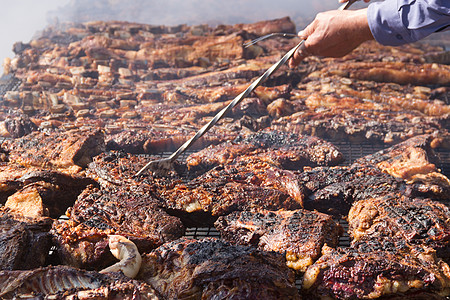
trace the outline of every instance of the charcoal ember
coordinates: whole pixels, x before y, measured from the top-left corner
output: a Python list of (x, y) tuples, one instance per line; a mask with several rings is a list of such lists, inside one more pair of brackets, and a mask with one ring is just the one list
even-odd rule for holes
[(102, 130), (92, 130), (88, 129), (82, 130), (75, 129), (68, 131), (60, 132), (56, 131), (48, 132), (41, 132), (37, 131), (18, 139), (4, 141), (1, 148), (9, 153), (9, 161), (13, 162), (26, 166), (34, 166), (52, 169), (60, 169), (75, 173), (86, 167), (88, 163), (92, 161), (92, 157), (104, 151), (105, 148)]
[(143, 256), (142, 268), (136, 278), (149, 284), (165, 298), (183, 298), (188, 297), (198, 299), (211, 299), (219, 297), (221, 299), (250, 299), (254, 298), (263, 299), (301, 299), (295, 286), (295, 273), (286, 266), (283, 256), (278, 253), (261, 251), (251, 247), (239, 246), (234, 246), (220, 240), (212, 238), (197, 240), (184, 238), (161, 246), (150, 253)]
[(425, 245), (431, 247), (436, 250), (437, 256), (447, 261), (450, 259), (450, 237), (449, 232), (450, 218), (450, 209), (444, 204), (430, 199), (416, 198), (412, 198), (401, 194), (395, 195), (395, 194), (361, 200), (354, 203), (348, 215), (349, 227), (349, 234), (356, 240), (369, 237), (376, 239), (382, 236), (402, 239), (413, 245)]
[(121, 274), (101, 274), (96, 272), (84, 270), (62, 265), (37, 268), (26, 271), (10, 271), (4, 270), (0, 271), (0, 281), (2, 284), (0, 287), (0, 297), (7, 299), (34, 298), (48, 298), (61, 299), (65, 298), (84, 299), (125, 299), (137, 297), (141, 299), (148, 299), (155, 300), (160, 299), (155, 290), (145, 283), (130, 279)]
[(242, 156), (259, 156), (264, 160), (277, 164), (286, 169), (296, 170), (308, 166), (335, 165), (343, 160), (343, 156), (335, 146), (321, 139), (315, 137), (303, 136), (280, 131), (272, 131), (268, 132), (259, 132), (254, 134), (237, 137), (233, 142), (226, 142), (206, 149), (190, 155), (187, 159), (187, 166), (192, 170), (207, 170), (217, 165), (230, 163), (234, 158)]
[(20, 214), (12, 212), (7, 208), (1, 206), (0, 211), (0, 270), (25, 270), (37, 268), (45, 265), (48, 257), (51, 245), (51, 238), (50, 231), (53, 220), (45, 217), (37, 218), (33, 218), (25, 217)]
[(308, 266), (321, 256), (322, 248), (325, 245), (332, 247), (337, 246), (339, 238), (343, 231), (340, 225), (335, 222), (331, 216), (322, 213), (299, 209), (301, 210), (286, 211), (282, 210), (276, 211), (271, 211), (247, 212), (249, 211), (235, 212), (218, 218), (214, 225), (224, 239), (230, 243), (244, 245), (250, 245), (265, 251), (273, 251), (285, 254), (286, 258), (287, 264), (292, 269), (304, 272)]
[[(412, 245), (403, 240), (388, 238), (373, 239), (369, 238), (355, 243), (349, 248), (326, 248), (323, 254), (313, 265), (309, 267), (304, 276), (302, 290), (308, 295), (318, 297), (329, 297), (335, 299), (370, 299), (387, 297), (400, 298), (425, 299), (441, 299), (449, 295), (449, 266), (444, 262), (436, 257), (435, 252), (431, 247)], [(429, 294), (430, 298), (423, 298)]]
[(91, 186), (84, 190), (75, 203), (67, 212), (70, 221), (55, 222), (52, 231), (54, 241), (58, 246), (57, 250), (62, 261), (76, 267), (95, 269), (103, 268), (115, 260), (108, 250), (108, 235), (114, 234), (123, 236), (135, 243), (139, 251), (143, 253), (151, 250), (166, 242), (179, 238), (184, 234), (185, 228), (178, 218), (167, 214), (158, 201), (150, 193), (124, 187), (104, 189), (98, 189)]

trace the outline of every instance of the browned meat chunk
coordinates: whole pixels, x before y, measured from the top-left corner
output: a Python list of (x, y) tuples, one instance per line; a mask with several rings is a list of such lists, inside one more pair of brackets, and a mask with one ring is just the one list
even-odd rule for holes
[(450, 288), (449, 266), (441, 260), (437, 259), (432, 248), (421, 246), (412, 246), (404, 241), (387, 238), (374, 240), (368, 239), (354, 245), (350, 248), (326, 249), (322, 257), (307, 269), (303, 281), (303, 289), (306, 294), (322, 299), (376, 299), (382, 297), (399, 297), (396, 299), (443, 299), (450, 294)]
[(0, 136), (5, 137), (18, 138), (29, 134), (34, 131), (38, 129), (37, 125), (31, 121), (29, 117), (25, 115), (22, 115), (17, 117), (10, 117), (5, 119), (4, 121), (0, 122)]
[(156, 293), (149, 285), (135, 280), (131, 280), (120, 274), (110, 274), (106, 275), (95, 272), (82, 270), (66, 266), (49, 266), (51, 267), (39, 268), (28, 271), (0, 271), (0, 298), (5, 299), (38, 298), (65, 299), (69, 298), (78, 299), (127, 299), (134, 298), (154, 300), (160, 299)]
[(0, 270), (21, 270), (37, 268), (44, 265), (48, 257), (51, 245), (51, 236), (49, 232), (53, 221), (49, 218), (33, 218), (23, 217), (22, 215), (10, 212), (8, 208), (2, 207), (0, 210)]
[(78, 198), (73, 207), (68, 210), (69, 221), (56, 221), (52, 230), (55, 242), (58, 246), (58, 253), (63, 262), (73, 266), (91, 269), (103, 268), (108, 265), (114, 260), (108, 249), (108, 235), (113, 234), (122, 235), (135, 243), (140, 252), (148, 252), (164, 243), (180, 237), (184, 234), (184, 226), (178, 218), (169, 215), (160, 207), (159, 203), (151, 194), (131, 188), (99, 189), (88, 187)]
[(298, 185), (303, 188), (301, 190), (304, 195), (304, 199), (303, 204), (306, 209), (315, 210), (335, 215), (346, 215), (354, 201), (367, 198), (376, 195), (382, 195), (391, 194), (397, 191), (407, 191), (407, 187), (403, 181), (383, 172), (379, 168), (368, 166), (360, 166), (344, 167), (319, 167), (302, 173), (297, 176)]
[(31, 204), (30, 197), (36, 199), (35, 203), (40, 202), (43, 209), (44, 215), (56, 218), (63, 214), (69, 206), (73, 205), (78, 195), (90, 184), (97, 184), (94, 180), (82, 176), (72, 175), (52, 170), (35, 167), (26, 167), (16, 164), (0, 164), (0, 184), (1, 188), (0, 197), (0, 204), (6, 204), (11, 208), (15, 207), (18, 212), (22, 212), (27, 209), (27, 201)]
[[(269, 163), (250, 159), (242, 159), (233, 164), (219, 166), (188, 182), (176, 184), (173, 188), (161, 189), (160, 196), (165, 202), (168, 208), (179, 210), (191, 213), (196, 212), (206, 212), (214, 217), (225, 215), (233, 211), (240, 211), (244, 210), (257, 211), (264, 209), (277, 210), (282, 208), (287, 209), (296, 209), (302, 207), (301, 194), (298, 188), (295, 176), (289, 171), (281, 169)], [(201, 222), (207, 222), (207, 220), (196, 219)]]
[(364, 237), (369, 237), (376, 239), (382, 236), (399, 238), (404, 240), (411, 244), (420, 245), (425, 245), (434, 248), (438, 256), (446, 260), (450, 259), (450, 210), (446, 205), (429, 199), (413, 198), (407, 197), (401, 194), (392, 194), (382, 197), (365, 199), (354, 203), (348, 215), (349, 227), (349, 233), (356, 241)]
[(295, 273), (286, 266), (282, 255), (274, 252), (264, 252), (251, 247), (239, 246), (234, 246), (216, 239), (209, 238), (200, 240), (181, 239), (164, 245), (143, 257), (142, 266), (137, 278), (149, 284), (159, 292), (164, 298), (173, 299), (181, 299), (185, 298), (196, 299), (299, 299), (299, 295), (295, 285)]
[(220, 164), (226, 164), (231, 162), (236, 158), (242, 156), (257, 156), (264, 160), (281, 166), (285, 169), (296, 170), (300, 170), (305, 166), (316, 166), (335, 165), (343, 160), (343, 156), (335, 146), (325, 141), (315, 137), (304, 136), (278, 131), (262, 132), (246, 136), (241, 136), (237, 138), (232, 142), (226, 142), (222, 144), (205, 149), (189, 156), (187, 160), (188, 167), (193, 170), (197, 169), (206, 170)]
[(34, 132), (19, 139), (4, 142), (1, 147), (9, 153), (9, 161), (17, 163), (27, 167), (32, 166), (56, 169), (61, 169), (67, 172), (77, 172), (82, 168), (86, 167), (88, 163), (92, 161), (92, 157), (99, 154), (105, 149), (102, 132), (99, 130), (72, 130), (61, 132)]
[(265, 251), (275, 251), (286, 255), (287, 265), (296, 270), (304, 272), (308, 266), (312, 264), (316, 259), (320, 257), (323, 246), (335, 247), (338, 242), (339, 236), (342, 232), (342, 228), (329, 216), (323, 213), (301, 210), (287, 211), (281, 210), (277, 211), (241, 212), (234, 212), (226, 216), (220, 217), (214, 224), (221, 234), (222, 238), (234, 244), (251, 245)]

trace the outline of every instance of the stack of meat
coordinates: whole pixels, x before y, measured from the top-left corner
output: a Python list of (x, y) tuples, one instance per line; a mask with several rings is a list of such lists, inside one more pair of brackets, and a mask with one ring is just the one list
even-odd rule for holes
[[(136, 172), (162, 152), (174, 150), (298, 41), (274, 38), (244, 49), (244, 41), (272, 32), (295, 32), (295, 26), (288, 18), (251, 24), (170, 27), (118, 22), (94, 22), (47, 29), (38, 39), (13, 45), (17, 57), (5, 62), (5, 72), (22, 82), (17, 90), (5, 92), (0, 108), (2, 143), (0, 149), (0, 227), (0, 298), (43, 297), (85, 299), (134, 298), (155, 299), (321, 299), (397, 298), (442, 299), (450, 295), (450, 181), (439, 169), (435, 148), (449, 146), (448, 137), (450, 68), (438, 61), (441, 48), (419, 45), (385, 49), (369, 43), (341, 60), (309, 58), (296, 70), (281, 69), (262, 87), (258, 88), (194, 146), (196, 152), (173, 164), (169, 174), (147, 173), (137, 177)], [(349, 163), (333, 142), (375, 142), (387, 148)], [(221, 238), (186, 238), (187, 227), (215, 227)], [(348, 220), (350, 247), (338, 247), (344, 231), (339, 220)]]

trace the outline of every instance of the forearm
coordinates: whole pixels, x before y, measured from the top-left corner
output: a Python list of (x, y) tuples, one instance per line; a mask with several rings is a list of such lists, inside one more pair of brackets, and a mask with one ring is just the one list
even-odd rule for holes
[(385, 0), (382, 2), (374, 2), (369, 5), (367, 12), (368, 23), (373, 36), (380, 44), (396, 46), (417, 41), (435, 32), (448, 29), (450, 22), (450, 0)]

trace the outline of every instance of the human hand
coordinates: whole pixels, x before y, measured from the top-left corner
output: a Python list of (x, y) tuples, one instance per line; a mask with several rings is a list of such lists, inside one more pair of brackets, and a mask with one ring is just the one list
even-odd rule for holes
[(299, 64), (304, 58), (311, 55), (329, 57), (341, 57), (349, 53), (363, 42), (374, 38), (373, 37), (368, 25), (367, 18), (367, 9), (359, 9), (361, 10), (343, 11), (334, 10), (317, 14), (313, 22), (307, 26), (304, 30), (298, 33), (299, 37), (305, 40), (303, 47), (297, 51), (289, 61), (289, 66), (292, 68)]

